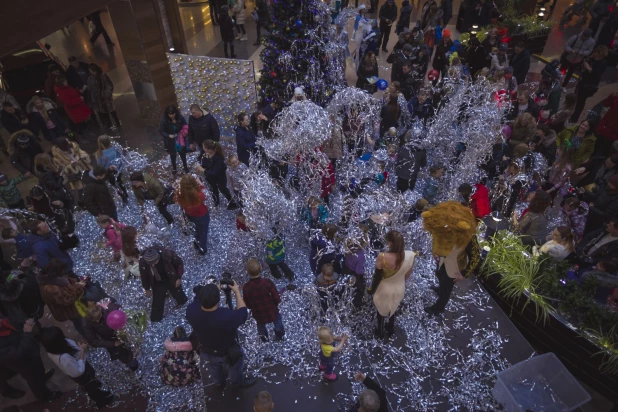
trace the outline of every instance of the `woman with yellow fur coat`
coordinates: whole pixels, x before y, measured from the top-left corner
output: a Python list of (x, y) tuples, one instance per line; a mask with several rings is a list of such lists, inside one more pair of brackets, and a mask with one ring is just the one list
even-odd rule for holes
[(78, 194), (83, 188), (82, 177), (83, 173), (92, 170), (90, 155), (80, 149), (79, 145), (75, 142), (68, 141), (65, 137), (57, 138), (52, 149), (52, 156), (54, 165), (60, 169), (61, 175), (64, 179), (76, 200), (79, 199)]
[(424, 229), (430, 232), (432, 236), (432, 245), (433, 253), (439, 257), (436, 273), (439, 282), (439, 286), (433, 290), (438, 293), (438, 299), (435, 304), (424, 308), (427, 313), (435, 315), (443, 312), (450, 298), (455, 283), (465, 280), (477, 267), (480, 262), (480, 249), (476, 237), (476, 221), (469, 208), (453, 201), (440, 203), (432, 209), (422, 213)]

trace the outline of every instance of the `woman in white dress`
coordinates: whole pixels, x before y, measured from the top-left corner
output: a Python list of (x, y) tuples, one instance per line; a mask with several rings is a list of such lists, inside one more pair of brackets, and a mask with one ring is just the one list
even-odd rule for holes
[(400, 303), (403, 299), (405, 291), (405, 281), (410, 277), (412, 273), (415, 254), (413, 251), (405, 251), (405, 246), (403, 237), (400, 232), (391, 230), (386, 234), (385, 239), (389, 251), (380, 253), (377, 258), (373, 280), (369, 293), (373, 295), (373, 300), (377, 310), (378, 325), (376, 331), (377, 337), (382, 338), (385, 336), (385, 331), (389, 337), (394, 333), (395, 313)]
[(551, 240), (539, 247), (535, 245), (533, 249), (534, 255), (538, 256), (541, 254), (546, 254), (558, 261), (561, 261), (567, 258), (574, 250), (574, 236), (569, 226), (560, 226), (553, 230), (551, 234)]

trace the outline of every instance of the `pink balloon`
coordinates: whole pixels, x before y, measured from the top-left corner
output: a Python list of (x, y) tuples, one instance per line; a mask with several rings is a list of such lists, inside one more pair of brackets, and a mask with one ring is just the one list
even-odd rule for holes
[(117, 330), (122, 329), (126, 325), (127, 319), (126, 314), (122, 311), (118, 310), (114, 310), (107, 315), (106, 322), (107, 326), (112, 329)]

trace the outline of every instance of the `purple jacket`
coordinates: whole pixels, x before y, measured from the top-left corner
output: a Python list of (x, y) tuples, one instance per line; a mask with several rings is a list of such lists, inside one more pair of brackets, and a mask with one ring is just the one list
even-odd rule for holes
[(359, 249), (355, 252), (351, 252), (345, 255), (345, 266), (353, 272), (354, 274), (361, 275), (365, 273), (365, 254), (363, 249)]

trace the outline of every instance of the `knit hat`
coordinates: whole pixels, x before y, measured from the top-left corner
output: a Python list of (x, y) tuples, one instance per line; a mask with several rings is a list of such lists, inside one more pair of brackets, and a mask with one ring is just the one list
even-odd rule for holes
[(499, 46), (499, 50), (506, 51), (508, 50), (508, 44), (506, 43), (501, 43)]
[(446, 29), (444, 29), (442, 33), (443, 38), (449, 37), (450, 39), (451, 34), (450, 30)]
[(146, 263), (150, 264), (151, 265), (157, 263), (160, 257), (159, 253), (156, 249), (152, 248), (145, 250), (143, 257)]
[(294, 90), (294, 95), (297, 96), (305, 96), (305, 95), (304, 91), (302, 87), (296, 87)]
[(30, 138), (28, 134), (23, 133), (17, 136), (17, 144), (22, 145), (26, 145), (30, 143)]
[(201, 288), (199, 292), (200, 305), (204, 308), (208, 309), (212, 308), (219, 303), (220, 299), (220, 293), (219, 289), (216, 284), (210, 283)]
[(403, 46), (402, 50), (407, 52), (411, 52), (415, 49), (414, 48), (411, 44), (408, 43)]

